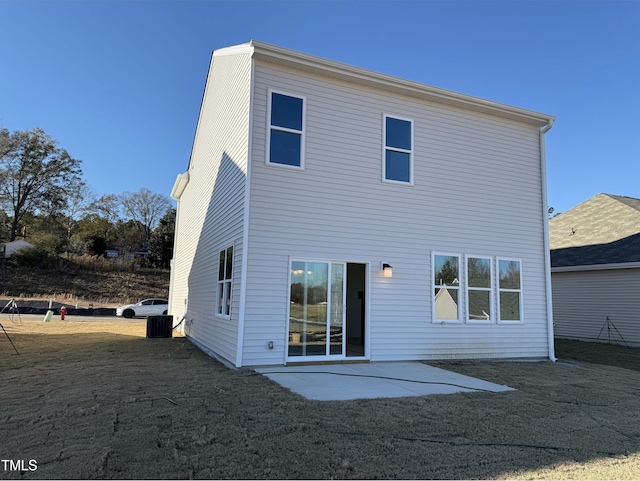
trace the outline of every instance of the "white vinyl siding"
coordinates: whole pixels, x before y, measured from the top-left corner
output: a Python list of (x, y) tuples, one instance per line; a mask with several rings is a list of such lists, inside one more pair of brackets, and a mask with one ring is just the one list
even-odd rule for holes
[[(170, 311), (177, 321), (184, 319), (184, 330), (196, 343), (235, 363), (238, 338), (238, 321), (242, 256), (246, 255), (243, 243), (243, 228), (249, 121), (251, 62), (249, 55), (214, 56), (211, 64), (189, 166), (190, 179), (178, 203), (177, 225), (171, 284)], [(219, 252), (230, 245), (234, 246), (230, 316), (226, 319), (216, 316), (217, 287)]]
[(608, 317), (612, 327), (612, 342), (620, 342), (620, 335), (629, 346), (640, 346), (640, 268), (625, 269), (587, 270), (572, 272), (552, 272), (552, 279), (554, 318), (554, 332), (556, 337), (589, 341), (609, 342), (609, 333), (605, 323)]
[[(369, 350), (371, 360), (546, 357), (548, 352), (544, 254), (543, 201), (538, 129), (528, 125), (346, 82), (256, 61), (254, 92), (249, 247), (243, 365), (276, 364), (284, 363), (290, 258), (318, 258), (366, 263), (374, 267), (386, 262), (394, 266), (393, 278), (384, 278), (379, 268), (372, 269), (367, 287)], [(513, 257), (523, 260), (524, 311), (526, 324), (432, 323), (432, 252), (483, 252), (492, 257)], [(269, 88), (306, 96), (305, 172), (269, 168), (265, 163)], [(384, 183), (379, 151), (384, 142), (380, 121), (386, 111), (413, 121), (413, 189), (399, 189), (395, 183)], [(274, 341), (275, 349), (267, 349), (268, 341)]]

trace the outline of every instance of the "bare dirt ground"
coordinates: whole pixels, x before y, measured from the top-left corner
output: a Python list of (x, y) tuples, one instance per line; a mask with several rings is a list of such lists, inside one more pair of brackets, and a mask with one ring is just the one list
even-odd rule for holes
[[(39, 317), (23, 316), (21, 321), (0, 318), (20, 354), (16, 354), (2, 330), (0, 337), (0, 479), (184, 479), (188, 478), (283, 479), (358, 479), (640, 479), (640, 350), (623, 351), (629, 366), (619, 368), (600, 356), (598, 364), (580, 361), (580, 353), (599, 349), (565, 342), (558, 351), (571, 351), (571, 363), (454, 362), (436, 366), (513, 387), (518, 391), (499, 393), (465, 393), (406, 398), (330, 402), (308, 401), (249, 369), (229, 370), (183, 338), (145, 339), (146, 321), (101, 319), (42, 322)], [(617, 349), (610, 358), (615, 364)]]

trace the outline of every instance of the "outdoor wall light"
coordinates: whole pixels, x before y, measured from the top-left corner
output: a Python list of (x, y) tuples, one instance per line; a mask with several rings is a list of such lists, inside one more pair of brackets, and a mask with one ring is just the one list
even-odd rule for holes
[(382, 266), (383, 276), (386, 277), (392, 277), (393, 273), (393, 269), (391, 265), (387, 263), (383, 263)]

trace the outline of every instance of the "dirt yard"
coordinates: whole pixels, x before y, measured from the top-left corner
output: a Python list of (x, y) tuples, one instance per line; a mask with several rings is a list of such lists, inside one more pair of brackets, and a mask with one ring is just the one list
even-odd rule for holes
[(466, 393), (407, 398), (332, 402), (308, 401), (248, 369), (229, 370), (183, 339), (145, 339), (145, 320), (44, 321), (24, 315), (21, 321), (0, 318), (20, 354), (16, 353), (0, 329), (0, 479), (182, 479), (190, 478), (387, 479), (640, 479), (640, 364), (626, 368), (580, 361), (575, 348), (570, 363), (502, 363), (479, 362), (437, 363), (440, 367), (513, 387), (518, 391), (499, 393)]

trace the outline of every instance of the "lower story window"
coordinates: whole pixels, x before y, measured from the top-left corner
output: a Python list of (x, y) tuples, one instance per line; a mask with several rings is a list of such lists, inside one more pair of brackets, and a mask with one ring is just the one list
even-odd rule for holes
[(522, 275), (522, 261), (517, 259), (497, 258), (490, 256), (478, 256), (461, 254), (432, 253), (433, 307), (432, 322), (437, 323), (455, 322), (476, 323), (524, 323)]
[(456, 255), (438, 254), (434, 254), (433, 259), (433, 277), (435, 290), (434, 295), (434, 322), (459, 321), (460, 317), (460, 257)]
[(520, 260), (498, 259), (498, 275), (499, 281), (498, 290), (499, 320), (509, 322), (523, 322), (522, 307), (521, 263)]
[(468, 256), (466, 259), (467, 275), (467, 322), (489, 322), (494, 321), (492, 305), (493, 290), (492, 285), (492, 262), (490, 258)]
[(219, 269), (217, 289), (217, 303), (216, 312), (218, 316), (226, 317), (226, 318), (230, 317), (231, 305), (232, 280), (233, 268), (233, 246), (232, 246), (220, 251), (219, 260)]

